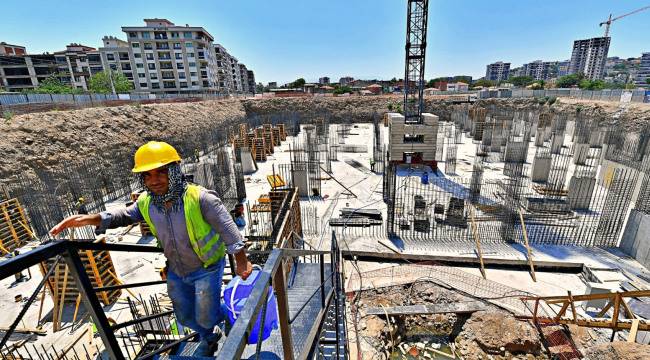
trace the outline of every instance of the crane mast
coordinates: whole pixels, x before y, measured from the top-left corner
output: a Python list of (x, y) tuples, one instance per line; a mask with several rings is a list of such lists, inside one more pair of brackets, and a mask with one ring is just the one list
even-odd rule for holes
[(404, 115), (406, 123), (422, 123), (421, 117), (424, 107), (424, 76), (428, 11), (428, 0), (408, 0), (407, 30), (406, 39), (406, 54), (404, 84)]

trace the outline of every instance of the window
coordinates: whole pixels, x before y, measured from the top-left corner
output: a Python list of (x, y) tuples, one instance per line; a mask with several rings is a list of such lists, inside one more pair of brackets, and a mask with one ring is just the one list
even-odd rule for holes
[(148, 65), (148, 69), (151, 70), (155, 70), (156, 68), (156, 67), (155, 63), (149, 63)]
[(181, 49), (181, 43), (176, 42), (174, 43), (173, 44), (173, 48), (176, 49)]
[(145, 82), (143, 83), (138, 84), (140, 85), (140, 88), (145, 88), (147, 87), (147, 83)]
[(198, 82), (196, 81), (192, 81), (191, 84), (193, 87), (196, 86), (198, 86)]
[(158, 52), (158, 59), (161, 60), (168, 60), (172, 58), (168, 52)]
[(203, 81), (203, 87), (209, 87), (209, 82), (207, 81)]
[(169, 44), (167, 43), (157, 43), (156, 45), (156, 49), (162, 49), (166, 50), (169, 49)]
[(157, 73), (150, 73), (149, 76), (151, 80), (157, 80), (158, 78)]
[(110, 64), (109, 66), (111, 70), (117, 70), (117, 65), (115, 64)]
[(144, 49), (147, 50), (152, 50), (153, 48), (152, 43), (144, 43)]
[(162, 74), (162, 78), (165, 79), (174, 79), (174, 73), (170, 71), (163, 71)]
[(153, 54), (151, 53), (147, 53), (146, 55), (146, 59), (149, 60), (153, 60), (154, 58)]
[(154, 38), (157, 39), (167, 39), (167, 33), (165, 32), (154, 32)]
[(187, 54), (188, 58), (194, 58), (195, 56), (195, 54), (190, 52), (188, 53)]
[(141, 56), (142, 58), (141, 53), (134, 53), (134, 58), (141, 58)]
[(126, 79), (133, 80), (133, 74), (130, 72), (124, 72), (123, 74), (128, 78)]
[(91, 62), (101, 62), (101, 59), (99, 54), (89, 54), (88, 57), (88, 61)]
[(138, 77), (141, 78), (145, 78), (146, 76), (146, 74), (144, 73), (138, 73)]
[(144, 68), (144, 64), (140, 63), (136, 63), (136, 67), (139, 68)]
[(116, 60), (115, 59), (115, 55), (111, 53), (110, 53), (106, 54), (106, 56), (107, 60), (112, 61)]
[(179, 38), (179, 33), (177, 32), (171, 32), (171, 38)]
[(171, 63), (169, 62), (161, 62), (159, 67), (161, 68), (159, 69), (173, 69), (173, 67)]
[(160, 84), (158, 83), (152, 83), (151, 86), (152, 89), (158, 89), (160, 88)]
[(185, 73), (183, 72), (179, 72), (178, 75), (179, 79), (185, 79), (186, 77)]
[(175, 59), (182, 60), (183, 58), (182, 53), (175, 53)]
[(414, 135), (406, 134), (405, 133), (403, 142), (406, 143), (423, 143), (424, 141), (424, 135)]
[(137, 38), (137, 33), (135, 32), (129, 32), (128, 34), (130, 38)]
[(150, 32), (141, 32), (141, 35), (143, 39), (148, 39), (152, 38), (150, 36)]
[(129, 53), (127, 52), (120, 52), (119, 55), (120, 60), (129, 60)]
[(184, 69), (184, 64), (182, 63), (176, 63), (177, 70), (178, 69)]
[(186, 88), (188, 87), (187, 82), (180, 82), (180, 88)]
[(190, 76), (192, 77), (196, 77), (197, 76), (197, 72), (190, 72)]
[(163, 87), (166, 88), (175, 88), (176, 86), (175, 82), (173, 81), (164, 81), (163, 83)]
[(194, 62), (190, 62), (188, 63), (189, 67), (196, 67), (196, 63)]
[(140, 46), (140, 44), (138, 43), (132, 43), (131, 46), (132, 44), (132, 48), (139, 48)]
[(192, 32), (187, 32), (187, 31), (182, 34), (184, 34), (183, 36), (184, 38), (188, 38), (188, 39), (192, 38)]
[(187, 48), (193, 48), (193, 43), (191, 42), (185, 42), (186, 49)]
[(131, 70), (131, 64), (129, 63), (122, 63), (121, 66), (122, 70)]

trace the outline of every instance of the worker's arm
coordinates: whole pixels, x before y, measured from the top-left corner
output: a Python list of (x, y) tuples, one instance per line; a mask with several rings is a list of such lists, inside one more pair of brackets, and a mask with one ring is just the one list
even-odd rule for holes
[(116, 228), (129, 225), (136, 222), (143, 221), (142, 216), (135, 203), (125, 208), (102, 212), (97, 214), (79, 215), (73, 215), (66, 218), (50, 230), (51, 236), (56, 236), (64, 230), (70, 228), (74, 228), (91, 225), (97, 227), (97, 230), (102, 231), (106, 229)]
[(252, 271), (252, 264), (248, 261), (242, 236), (232, 218), (230, 214), (214, 191), (208, 190), (202, 190), (200, 198), (200, 204), (202, 213), (204, 218), (219, 234), (221, 240), (225, 242), (227, 252), (234, 255), (236, 263), (236, 273), (244, 279), (248, 277)]

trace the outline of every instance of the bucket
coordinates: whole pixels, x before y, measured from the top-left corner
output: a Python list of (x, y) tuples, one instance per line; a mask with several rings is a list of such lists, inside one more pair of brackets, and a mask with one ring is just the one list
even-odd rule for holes
[[(230, 323), (234, 324), (245, 306), (246, 302), (252, 291), (255, 284), (261, 273), (260, 267), (255, 267), (251, 274), (246, 280), (242, 280), (239, 276), (234, 277), (225, 288), (223, 297)], [(266, 305), (266, 312), (264, 326), (261, 332), (262, 340), (266, 340), (270, 335), (273, 330), (278, 328), (277, 302), (272, 287), (268, 286), (268, 292), (269, 292)], [(260, 331), (260, 326), (262, 315), (262, 309), (260, 311), (248, 339), (248, 344), (256, 344)]]

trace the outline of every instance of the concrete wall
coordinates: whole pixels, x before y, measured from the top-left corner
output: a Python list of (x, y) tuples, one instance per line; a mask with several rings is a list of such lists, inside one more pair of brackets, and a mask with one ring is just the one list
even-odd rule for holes
[(650, 214), (645, 214), (636, 210), (631, 210), (621, 241), (620, 246), (622, 251), (631, 256), (648, 269), (650, 269)]

